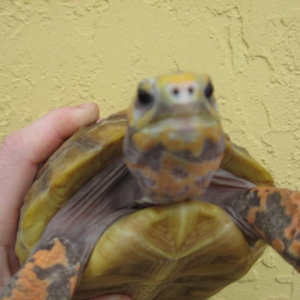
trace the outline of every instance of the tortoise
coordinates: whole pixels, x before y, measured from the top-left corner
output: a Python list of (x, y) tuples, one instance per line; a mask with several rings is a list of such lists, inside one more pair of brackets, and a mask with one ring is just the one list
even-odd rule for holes
[(65, 142), (41, 167), (33, 184), (25, 199), (21, 214), (15, 250), (23, 266), (14, 276), (2, 293), (0, 299), (84, 299), (88, 297), (110, 293), (124, 293), (136, 300), (165, 299), (208, 299), (229, 284), (244, 276), (262, 254), (267, 243), (300, 272), (300, 192), (276, 188), (269, 172), (262, 166), (243, 148), (235, 145), (223, 131), (211, 81), (208, 76), (187, 72), (177, 72), (141, 81), (138, 86), (136, 96), (128, 110), (119, 112), (95, 124), (82, 128)]

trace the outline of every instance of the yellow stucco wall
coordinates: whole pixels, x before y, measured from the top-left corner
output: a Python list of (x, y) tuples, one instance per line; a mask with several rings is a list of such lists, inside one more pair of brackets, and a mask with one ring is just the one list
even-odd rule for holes
[[(34, 120), (52, 108), (63, 105), (74, 105), (91, 100), (100, 104), (103, 116), (127, 106), (134, 93), (137, 81), (143, 78), (178, 69), (209, 73), (212, 77), (219, 102), (225, 128), (235, 142), (243, 145), (272, 172), (278, 185), (290, 188), (300, 188), (300, 0), (255, 0), (249, 1), (235, 0), (143, 0), (88, 0), (84, 1), (0, 0), (0, 139), (16, 129)], [(288, 300), (300, 299), (300, 276), (270, 248), (244, 279), (232, 285), (212, 299), (217, 300)]]

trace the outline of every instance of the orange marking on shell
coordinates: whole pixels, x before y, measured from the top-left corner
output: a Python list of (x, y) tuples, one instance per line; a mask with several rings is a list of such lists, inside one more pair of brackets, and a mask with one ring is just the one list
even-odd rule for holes
[(258, 192), (257, 196), (260, 198), (260, 204), (257, 208), (256, 206), (249, 209), (247, 220), (250, 224), (254, 224), (256, 220), (256, 213), (265, 211), (266, 207), (267, 196), (270, 194), (267, 192), (266, 192), (265, 188), (261, 188), (257, 187), (256, 189)]
[(267, 200), (267, 198), (270, 194), (275, 192), (280, 194), (280, 202), (283, 207), (285, 207), (286, 211), (287, 214), (292, 216), (297, 220), (299, 220), (300, 214), (300, 193), (297, 191), (292, 191), (285, 189), (271, 188), (267, 189), (264, 187), (257, 187), (256, 190), (258, 190), (258, 195), (260, 198), (260, 205), (258, 209), (259, 213), (265, 210), (265, 204)]
[(253, 224), (254, 224), (255, 220), (256, 220), (256, 216), (257, 208), (251, 208), (250, 210), (249, 208), (247, 219), (248, 223)]
[[(32, 256), (30, 260), (26, 262), (22, 269), (21, 268), (17, 274), (17, 279), (12, 279), (12, 285), (11, 296), (2, 298), (5, 300), (43, 300), (48, 299), (49, 294), (47, 289), (49, 288), (51, 283), (56, 280), (55, 276), (49, 277), (49, 280), (45, 279), (39, 279), (36, 272), (36, 268), (45, 269), (50, 268), (58, 264), (68, 267), (69, 266), (67, 257), (66, 256), (66, 250), (63, 244), (57, 239), (55, 239), (52, 247), (50, 250), (42, 249), (37, 250)], [(71, 290), (69, 291), (74, 291), (78, 280), (78, 274), (80, 270), (80, 265), (79, 262), (76, 266), (76, 272), (74, 272), (74, 276), (69, 279)]]
[(293, 240), (293, 241), (290, 246), (289, 251), (290, 252), (297, 257), (300, 257), (300, 241), (296, 240)]
[[(299, 225), (300, 219), (300, 194), (298, 191), (282, 190), (280, 191), (281, 195), (281, 202), (282, 206), (284, 206), (286, 210), (286, 213), (292, 217), (291, 223), (290, 226), (285, 229), (285, 237), (291, 240), (295, 239), (295, 238), (300, 232), (300, 223)], [(295, 241), (294, 240), (291, 247), (298, 247), (299, 242)], [(298, 248), (297, 252), (296, 252), (299, 257), (300, 255), (300, 248)]]
[(33, 262), (29, 262), (24, 265), (26, 266), (18, 272), (18, 279), (13, 282), (13, 288), (11, 292), (11, 297), (4, 297), (3, 300), (31, 300), (33, 299), (38, 300), (42, 300), (47, 299), (48, 294), (47, 290), (49, 283), (43, 280), (39, 280), (33, 268), (37, 265)]
[(284, 251), (285, 247), (283, 241), (279, 239), (274, 239), (271, 244), (271, 245), (277, 252), (282, 253)]
[(299, 220), (300, 214), (300, 193), (297, 191), (283, 190), (279, 190), (279, 191), (281, 194), (281, 202), (282, 204), (286, 209), (287, 214), (293, 216)]
[(41, 249), (34, 253), (33, 257), (35, 260), (35, 264), (44, 269), (49, 268), (57, 264), (62, 264), (60, 265), (67, 266), (68, 264), (68, 260), (66, 254), (66, 250), (63, 244), (57, 239), (54, 239), (54, 244), (51, 250), (47, 250)]
[(257, 188), (258, 192), (258, 197), (260, 197), (260, 206), (258, 208), (258, 212), (262, 212), (266, 210), (266, 206), (267, 198), (269, 194), (270, 193), (266, 191), (265, 188)]
[[(297, 224), (293, 224), (292, 222), (291, 226), (287, 227), (285, 230), (284, 234), (286, 238), (291, 239), (291, 240), (295, 238), (295, 236), (299, 233), (299, 229), (300, 228), (297, 228)], [(299, 227), (299, 224), (298, 226)]]
[[(270, 188), (271, 189), (267, 189), (264, 187), (257, 187), (254, 189), (258, 192), (257, 194), (257, 198), (258, 196), (260, 200), (259, 202), (259, 206), (255, 206), (250, 208), (248, 212), (247, 219), (247, 220), (249, 224), (253, 224), (255, 227), (256, 219), (256, 215), (258, 212), (262, 212), (266, 211), (266, 202), (271, 190), (274, 191), (274, 189)], [(273, 243), (278, 246), (277, 247), (281, 249), (283, 247), (284, 250), (284, 244), (279, 240), (274, 240)], [(259, 232), (259, 235), (264, 239), (266, 239), (266, 236), (264, 232), (258, 228), (255, 229)]]

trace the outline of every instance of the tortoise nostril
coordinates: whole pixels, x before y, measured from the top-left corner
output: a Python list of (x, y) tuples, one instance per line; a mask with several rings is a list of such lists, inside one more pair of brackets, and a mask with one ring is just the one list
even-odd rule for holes
[(177, 88), (173, 88), (172, 92), (174, 96), (175, 95), (178, 95), (179, 93), (179, 89)]
[(191, 85), (188, 89), (188, 93), (192, 95), (194, 93), (194, 89)]

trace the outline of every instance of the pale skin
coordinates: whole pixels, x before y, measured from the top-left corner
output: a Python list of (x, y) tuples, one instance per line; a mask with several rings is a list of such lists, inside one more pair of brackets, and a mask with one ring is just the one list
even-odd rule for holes
[[(3, 142), (0, 149), (0, 223), (0, 292), (8, 283), (13, 274), (20, 268), (14, 253), (14, 246), (19, 215), (20, 208), (24, 198), (33, 181), (39, 165), (47, 159), (60, 145), (63, 141), (74, 133), (82, 126), (96, 122), (99, 118), (99, 109), (97, 105), (93, 103), (88, 103), (73, 107), (62, 107), (53, 110), (40, 119), (29, 125), (9, 135)], [(132, 300), (128, 296), (122, 295), (108, 295), (94, 298), (92, 300)]]

